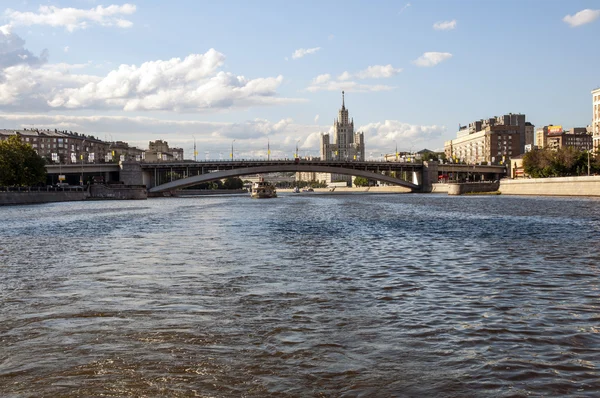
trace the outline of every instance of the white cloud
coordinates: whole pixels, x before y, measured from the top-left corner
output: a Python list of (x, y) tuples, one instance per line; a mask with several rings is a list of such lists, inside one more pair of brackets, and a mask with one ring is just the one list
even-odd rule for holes
[(600, 10), (585, 9), (578, 12), (574, 15), (566, 15), (562, 20), (571, 26), (571, 27), (575, 27), (583, 25), (592, 22), (600, 17)]
[(410, 2), (409, 4), (408, 2), (406, 5), (401, 8), (398, 14), (402, 14), (407, 8), (411, 6)]
[(440, 52), (425, 52), (423, 55), (413, 62), (416, 65), (422, 67), (431, 67), (436, 65), (443, 61), (448, 59), (452, 57), (452, 53)]
[(294, 59), (298, 59), (303, 57), (306, 55), (313, 54), (320, 50), (322, 48), (318, 47), (314, 48), (306, 49), (302, 48), (295, 50), (291, 57)]
[(317, 123), (318, 123), (319, 119), (319, 115), (317, 114), (314, 119), (314, 122)]
[(384, 85), (378, 85), (360, 84), (350, 79), (367, 79), (388, 78), (400, 73), (402, 69), (393, 67), (391, 64), (387, 65), (378, 65), (370, 66), (363, 70), (355, 73), (345, 71), (337, 77), (337, 80), (332, 80), (330, 74), (323, 74), (314, 78), (307, 90), (313, 92), (325, 90), (328, 91), (338, 91), (342, 90), (351, 91), (381, 91), (390, 90), (395, 87)]
[(433, 25), (434, 30), (451, 30), (456, 28), (457, 21), (455, 20), (451, 20), (453, 21), (446, 21), (438, 22)]
[(80, 29), (84, 29), (95, 24), (103, 26), (117, 26), (123, 28), (128, 28), (132, 26), (132, 22), (121, 18), (122, 15), (130, 15), (136, 12), (136, 6), (131, 4), (125, 4), (121, 6), (115, 5), (111, 5), (107, 7), (99, 6), (88, 10), (72, 8), (61, 8), (54, 6), (40, 6), (37, 13), (31, 12), (19, 12), (8, 8), (4, 13), (4, 17), (9, 20), (9, 24), (15, 26), (47, 25), (54, 27), (64, 27), (70, 32)]
[[(42, 51), (39, 57), (34, 55), (24, 47), (26, 41), (14, 33), (9, 25), (0, 26), (0, 69), (21, 64), (27, 64), (33, 66), (37, 66), (47, 62), (48, 53), (46, 49)], [(0, 72), (0, 83), (2, 80), (2, 76)]]
[(366, 69), (358, 72), (354, 76), (360, 79), (379, 78), (388, 78), (393, 76), (401, 72), (403, 70), (400, 68), (395, 68), (390, 64), (386, 65), (378, 65), (370, 66)]
[(69, 46), (65, 46), (64, 49), (64, 51), (65, 53), (69, 52)]
[(357, 130), (365, 133), (365, 143), (368, 144), (368, 150), (373, 151), (379, 155), (382, 153), (394, 153), (396, 143), (399, 150), (407, 151), (412, 149), (419, 150), (427, 146), (432, 140), (437, 139), (446, 131), (446, 127), (437, 125), (419, 125), (411, 124), (395, 120), (386, 120), (383, 122), (375, 122), (360, 126)]
[(356, 82), (352, 81), (329, 81), (321, 84), (317, 84), (313, 82), (306, 90), (310, 92), (325, 91), (346, 91), (361, 92), (382, 91), (386, 91), (394, 89), (394, 87), (385, 85), (378, 85), (360, 84)]
[(225, 56), (213, 49), (203, 54), (192, 54), (183, 59), (177, 58), (146, 62), (140, 65), (121, 65), (104, 76), (84, 75), (72, 74), (68, 68), (57, 68), (51, 65), (39, 68), (18, 65), (0, 70), (0, 104), (18, 109), (27, 109), (31, 107), (39, 109), (119, 109), (129, 111), (168, 110), (181, 112), (277, 104), (303, 101), (299, 99), (279, 98), (276, 91), (283, 81), (283, 76), (250, 79), (219, 70), (224, 62)]

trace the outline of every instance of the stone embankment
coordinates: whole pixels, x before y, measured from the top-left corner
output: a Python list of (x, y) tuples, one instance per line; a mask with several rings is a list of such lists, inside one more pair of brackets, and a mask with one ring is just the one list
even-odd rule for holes
[(497, 180), (494, 182), (480, 182), (458, 183), (452, 183), (448, 184), (448, 195), (457, 195), (477, 193), (485, 193), (498, 191), (500, 184)]
[(600, 196), (600, 176), (580, 176), (576, 177), (564, 177), (548, 178), (526, 179), (501, 179), (499, 190), (503, 195), (525, 195), (548, 196)]
[(49, 187), (41, 188), (32, 187), (20, 188), (0, 188), (0, 205), (20, 205), (76, 201), (110, 199), (114, 200), (147, 199), (147, 190), (145, 186), (130, 186), (119, 184), (111, 185), (95, 184), (90, 186), (87, 190), (79, 187), (67, 188), (53, 188)]
[(88, 192), (82, 189), (70, 188), (63, 189), (53, 188), (11, 188), (0, 191), (0, 205), (11, 205), (34, 204), (58, 202), (77, 201), (85, 200), (89, 196)]
[(146, 186), (133, 185), (111, 184), (106, 185), (104, 184), (94, 184), (89, 187), (90, 194), (89, 199), (101, 199), (124, 200), (143, 200), (148, 198)]

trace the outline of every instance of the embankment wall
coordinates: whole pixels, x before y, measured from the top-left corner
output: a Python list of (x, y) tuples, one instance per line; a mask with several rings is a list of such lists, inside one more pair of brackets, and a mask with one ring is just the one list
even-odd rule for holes
[(148, 199), (147, 190), (145, 186), (112, 185), (94, 184), (90, 186), (90, 199), (105, 199), (128, 200), (139, 200)]
[(82, 191), (32, 191), (30, 192), (24, 191), (22, 192), (0, 192), (0, 205), (13, 205), (36, 204), (56, 202), (79, 201), (85, 200), (88, 196), (88, 192)]
[(499, 191), (504, 195), (527, 195), (550, 196), (600, 196), (600, 176), (581, 176), (577, 177), (563, 177), (549, 178), (527, 179), (504, 179), (500, 181)]

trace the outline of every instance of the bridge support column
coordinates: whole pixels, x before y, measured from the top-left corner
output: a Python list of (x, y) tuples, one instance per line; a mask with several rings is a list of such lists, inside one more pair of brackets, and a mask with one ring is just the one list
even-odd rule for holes
[(424, 161), (423, 163), (421, 183), (421, 192), (426, 193), (432, 192), (434, 183), (437, 183), (438, 179), (438, 162), (432, 161)]
[(120, 168), (119, 179), (126, 185), (144, 185), (143, 174), (142, 169), (140, 164), (136, 162), (120, 162)]

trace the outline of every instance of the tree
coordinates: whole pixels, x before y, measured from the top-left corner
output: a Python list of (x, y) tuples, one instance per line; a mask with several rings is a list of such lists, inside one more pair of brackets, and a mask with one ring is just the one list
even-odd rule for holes
[(228, 189), (242, 189), (244, 184), (242, 180), (238, 177), (230, 177), (225, 180), (225, 181), (223, 185), (223, 188)]
[(15, 135), (3, 141), (0, 141), (0, 185), (13, 186), (30, 186), (46, 182), (45, 160), (37, 154), (29, 144), (22, 143), (19, 137)]
[(362, 187), (369, 186), (369, 182), (367, 178), (358, 176), (359, 177), (355, 177), (354, 181), (354, 185), (360, 187)]

